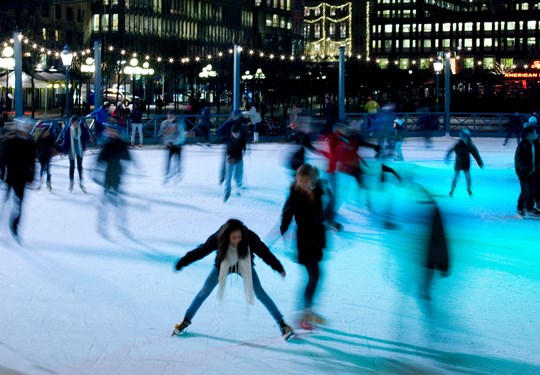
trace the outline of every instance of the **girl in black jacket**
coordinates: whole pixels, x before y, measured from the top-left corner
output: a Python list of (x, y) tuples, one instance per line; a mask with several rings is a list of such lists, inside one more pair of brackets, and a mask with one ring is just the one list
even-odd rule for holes
[(257, 255), (273, 269), (278, 272), (284, 277), (286, 276), (285, 270), (279, 261), (257, 235), (246, 227), (241, 221), (234, 219), (229, 219), (218, 231), (209, 237), (205, 243), (200, 245), (195, 249), (189, 252), (177, 262), (175, 267), (177, 271), (217, 250), (217, 254), (214, 265), (204, 285), (195, 298), (188, 309), (182, 322), (175, 326), (173, 335), (178, 335), (190, 324), (193, 317), (202, 304), (219, 283), (218, 298), (222, 298), (224, 291), (226, 276), (231, 273), (237, 273), (243, 278), (246, 296), (249, 303), (253, 305), (253, 294), (261, 301), (279, 325), (284, 339), (289, 339), (293, 334), (292, 328), (284, 322), (282, 315), (272, 300), (263, 289), (253, 265), (254, 256)]
[(322, 197), (324, 192), (320, 182), (318, 169), (308, 164), (304, 164), (296, 171), (296, 177), (282, 211), (282, 217), (280, 229), (282, 235), (286, 232), (294, 216), (297, 224), (297, 240), (298, 262), (306, 268), (308, 279), (304, 294), (304, 315), (301, 322), (302, 327), (309, 329), (313, 322), (321, 323), (322, 319), (311, 311), (314, 296), (317, 289), (320, 273), (319, 263), (322, 259), (323, 250), (326, 246), (326, 239), (324, 223), (326, 217), (323, 207)]

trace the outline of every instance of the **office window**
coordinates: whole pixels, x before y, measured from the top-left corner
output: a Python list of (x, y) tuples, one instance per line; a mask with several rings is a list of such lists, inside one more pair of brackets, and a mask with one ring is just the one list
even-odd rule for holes
[(315, 7), (314, 14), (316, 16), (320, 16), (321, 12), (321, 8), (320, 6), (316, 8)]
[(335, 37), (335, 24), (330, 24), (329, 27), (329, 36), (331, 37)]
[(290, 30), (292, 29), (292, 23), (291, 21), (287, 21), (287, 29)]
[(93, 15), (92, 24), (92, 28), (94, 32), (99, 32), (100, 23), (100, 19), (98, 14), (94, 14), (96, 15)]
[(495, 64), (495, 58), (493, 57), (484, 57), (483, 62), (484, 67), (488, 69), (493, 69)]
[(467, 57), (463, 58), (463, 67), (466, 69), (474, 69), (475, 67), (474, 58), (470, 57)]
[(55, 42), (59, 42), (60, 40), (60, 35), (59, 30), (55, 29), (54, 32), (54, 38)]
[(427, 39), (423, 41), (423, 47), (424, 49), (428, 49), (432, 48), (432, 41), (429, 39)]
[(391, 16), (390, 10), (383, 10), (382, 15), (383, 18), (390, 18)]
[(493, 46), (493, 42), (492, 38), (484, 38), (483, 42), (483, 46), (486, 47), (491, 47)]
[(450, 39), (443, 39), (443, 47), (446, 48), (450, 48), (451, 44)]
[(464, 30), (467, 32), (473, 31), (473, 23), (471, 22), (466, 22), (464, 25)]
[(534, 46), (536, 46), (536, 38), (532, 37), (528, 37), (530, 38), (527, 38), (527, 44), (529, 47)]
[(282, 29), (286, 28), (286, 22), (284, 17), (282, 15), (280, 18), (280, 28), (284, 28)]
[(309, 17), (310, 15), (310, 9), (306, 7), (303, 9), (305, 9), (304, 14), (305, 17)]
[(399, 68), (403, 70), (405, 70), (409, 68), (410, 64), (410, 60), (407, 58), (400, 58), (399, 61)]
[(343, 21), (340, 25), (340, 38), (342, 38), (342, 39), (347, 37), (347, 24), (344, 22)]
[(430, 60), (431, 59), (425, 58), (420, 58), (419, 64), (419, 68), (422, 69), (430, 69), (432, 64)]
[(536, 30), (537, 26), (537, 21), (528, 21), (527, 24), (527, 29), (532, 30)]
[(464, 47), (467, 48), (472, 48), (473, 44), (473, 42), (472, 38), (465, 38), (464, 41)]
[(407, 24), (403, 24), (405, 25), (402, 25), (402, 32), (405, 33), (410, 33), (411, 29), (411, 25)]
[(487, 31), (492, 31), (493, 27), (492, 23), (490, 22), (484, 22), (484, 30)]
[(48, 29), (44, 28), (42, 30), (42, 37), (43, 41), (46, 41), (47, 39), (47, 30)]
[(275, 27), (279, 27), (279, 15), (275, 14), (273, 14), (272, 17), (272, 26)]
[(281, 0), (280, 3), (280, 8), (284, 10), (286, 9), (286, 7), (285, 0)]
[(316, 38), (320, 38), (321, 36), (321, 25), (319, 24), (314, 24), (314, 37)]
[(109, 16), (108, 14), (104, 14), (102, 17), (101, 21), (102, 31), (106, 31), (105, 32), (109, 30)]
[(385, 40), (385, 50), (387, 51), (392, 49), (392, 40)]
[(405, 39), (404, 41), (403, 39), (403, 48), (408, 48), (406, 49), (410, 48), (410, 41), (409, 39)]
[(403, 18), (411, 18), (412, 14), (410, 9), (407, 9), (403, 10)]
[(529, 10), (529, 4), (527, 3), (522, 3), (521, 8), (521, 10)]
[(506, 46), (509, 47), (515, 47), (516, 42), (515, 38), (506, 38)]
[(118, 14), (113, 14), (112, 17), (112, 31), (118, 31)]
[(449, 23), (444, 23), (442, 26), (443, 32), (450, 32), (451, 30), (451, 24)]
[(386, 24), (385, 26), (384, 24), (384, 29), (385, 33), (392, 33), (392, 26), (394, 26), (390, 24)]
[(265, 26), (267, 27), (271, 27), (272, 25), (272, 15), (268, 14), (266, 15), (266, 19)]
[(507, 30), (515, 30), (515, 22), (511, 21), (509, 22), (507, 22)]

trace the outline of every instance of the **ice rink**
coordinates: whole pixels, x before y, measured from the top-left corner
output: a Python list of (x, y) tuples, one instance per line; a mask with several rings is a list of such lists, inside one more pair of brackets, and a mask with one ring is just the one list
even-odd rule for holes
[[(98, 231), (97, 220), (102, 198), (102, 188), (91, 180), (96, 154), (90, 150), (84, 158), (87, 195), (77, 188), (69, 193), (68, 159), (56, 157), (52, 166), (52, 190), (28, 190), (20, 230), (22, 244), (15, 243), (8, 229), (11, 199), (3, 204), (0, 220), (0, 374), (232, 374), (237, 375), (270, 374), (310, 375), (337, 374), (540, 374), (540, 220), (518, 219), (515, 209), (520, 186), (513, 169), (515, 139), (503, 148), (501, 139), (474, 138), (486, 166), (482, 170), (472, 161), (473, 197), (467, 194), (463, 175), (452, 198), (448, 196), (454, 166), (443, 159), (456, 138), (435, 138), (433, 148), (426, 150), (422, 139), (406, 138), (403, 148), (404, 162), (387, 161), (403, 177), (401, 183), (392, 177), (380, 184), (380, 165), (369, 148), (360, 150), (368, 165), (365, 169), (373, 210), (366, 209), (366, 192), (359, 191), (352, 177), (339, 174), (337, 220), (345, 226), (342, 232), (328, 231), (328, 245), (322, 265), (323, 275), (315, 309), (328, 320), (326, 325), (285, 343), (276, 324), (258, 300), (252, 307), (245, 302), (242, 281), (233, 275), (228, 278), (224, 301), (218, 301), (214, 292), (200, 309), (186, 333), (178, 338), (170, 335), (213, 267), (214, 253), (177, 273), (172, 270), (177, 259), (201, 243), (229, 218), (238, 218), (263, 239), (284, 265), (287, 275), (284, 279), (257, 257), (254, 262), (263, 286), (292, 326), (297, 326), (302, 289), (305, 282), (304, 269), (295, 262), (294, 227), (281, 239), (277, 228), (292, 176), (284, 163), (295, 145), (266, 143), (252, 144), (245, 158), (245, 189), (224, 203), (217, 174), (223, 151), (221, 146), (184, 146), (181, 180), (163, 184), (165, 151), (153, 145), (129, 151), (136, 163), (128, 169), (123, 189), (127, 218), (125, 227), (119, 227), (115, 210), (110, 210), (106, 233)], [(449, 277), (435, 276), (430, 302), (418, 297), (429, 222), (430, 195), (440, 207), (450, 244), (451, 266)], [(320, 167), (324, 178), (325, 159), (308, 151), (307, 160)]]

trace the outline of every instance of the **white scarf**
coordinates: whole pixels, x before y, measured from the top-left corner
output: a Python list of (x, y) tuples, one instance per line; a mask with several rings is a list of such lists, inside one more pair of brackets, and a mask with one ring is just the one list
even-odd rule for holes
[(244, 289), (246, 297), (248, 303), (252, 305), (254, 304), (254, 296), (252, 276), (252, 267), (249, 246), (247, 255), (243, 258), (239, 258), (237, 249), (229, 245), (225, 258), (222, 261), (220, 265), (219, 276), (219, 286), (217, 296), (219, 300), (223, 300), (224, 291), (226, 282), (225, 282), (227, 275), (231, 272), (237, 272), (242, 277), (244, 284)]
[[(79, 127), (77, 128), (71, 127), (70, 130), (70, 139), (71, 143), (70, 152), (70, 159), (75, 159), (77, 155), (82, 157), (83, 152), (81, 140), (82, 130), (79, 125)], [(80, 154), (76, 154), (76, 150), (78, 150)], [(77, 148), (74, 142), (77, 142)]]

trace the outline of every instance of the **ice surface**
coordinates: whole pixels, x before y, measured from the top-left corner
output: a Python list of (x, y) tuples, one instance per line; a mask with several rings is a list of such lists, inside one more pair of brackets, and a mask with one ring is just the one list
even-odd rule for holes
[[(153, 146), (131, 151), (138, 165), (129, 169), (123, 187), (127, 213), (126, 231), (118, 227), (114, 213), (110, 211), (106, 237), (97, 230), (97, 212), (102, 196), (101, 188), (90, 180), (96, 154), (88, 153), (84, 160), (88, 193), (68, 190), (68, 159), (57, 159), (52, 163), (53, 192), (28, 190), (21, 225), (22, 246), (13, 241), (8, 229), (11, 200), (3, 204), (0, 227), (0, 374), (354, 374), (540, 374), (540, 291), (539, 221), (516, 219), (516, 204), (520, 186), (513, 170), (514, 143), (503, 148), (501, 139), (474, 138), (486, 165), (483, 171), (472, 161), (473, 197), (469, 198), (462, 175), (453, 198), (447, 197), (454, 168), (443, 159), (454, 138), (435, 138), (434, 148), (426, 150), (421, 139), (407, 138), (402, 149), (406, 162), (388, 162), (404, 176), (404, 182), (379, 184), (379, 164), (370, 150), (361, 150), (369, 166), (366, 175), (374, 208), (372, 213), (365, 208), (365, 192), (359, 192), (350, 176), (338, 176), (338, 219), (345, 227), (340, 233), (330, 231), (316, 311), (328, 319), (328, 325), (284, 343), (279, 334), (279, 328), (259, 302), (247, 308), (240, 280), (229, 277), (224, 300), (219, 303), (214, 292), (201, 308), (183, 337), (169, 336), (202, 285), (214, 261), (213, 254), (175, 274), (174, 261), (200, 243), (230, 217), (239, 218), (269, 244), (288, 272), (285, 280), (258, 258), (255, 266), (263, 285), (289, 322), (296, 327), (305, 272), (294, 260), (294, 227), (281, 239), (276, 235), (280, 214), (292, 176), (283, 163), (293, 146), (282, 144), (252, 144), (245, 160), (245, 189), (224, 204), (218, 183), (218, 169), (222, 155), (222, 147), (186, 146), (183, 152), (183, 179), (163, 185), (165, 151)], [(416, 297), (423, 270), (420, 261), (426, 244), (428, 203), (417, 183), (428, 189), (440, 206), (450, 241), (452, 263), (450, 277), (434, 279), (431, 303)], [(309, 160), (324, 169), (325, 161), (317, 154), (307, 153)], [(387, 229), (384, 222), (391, 221), (395, 229)]]

